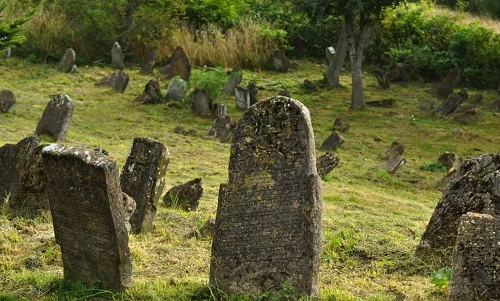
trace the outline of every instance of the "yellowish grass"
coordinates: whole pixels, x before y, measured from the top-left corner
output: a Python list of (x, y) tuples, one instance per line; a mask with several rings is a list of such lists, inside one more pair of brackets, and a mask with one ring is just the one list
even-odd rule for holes
[(456, 23), (462, 25), (470, 25), (475, 23), (479, 24), (479, 26), (487, 28), (500, 35), (500, 21), (486, 16), (481, 16), (469, 13), (464, 12), (460, 12), (437, 6), (428, 12), (428, 14), (433, 15), (443, 15), (452, 17), (456, 19)]

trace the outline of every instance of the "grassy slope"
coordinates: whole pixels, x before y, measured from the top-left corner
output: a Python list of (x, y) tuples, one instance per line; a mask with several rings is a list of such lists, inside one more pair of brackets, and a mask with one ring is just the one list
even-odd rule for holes
[[(445, 300), (446, 296), (430, 283), (430, 273), (437, 268), (421, 266), (411, 257), (440, 194), (434, 185), (445, 174), (421, 171), (418, 167), (433, 162), (445, 151), (453, 151), (463, 157), (498, 151), (499, 138), (497, 131), (500, 119), (485, 109), (479, 109), (480, 123), (466, 126), (447, 120), (439, 120), (418, 109), (420, 101), (430, 99), (429, 85), (418, 83), (395, 84), (388, 91), (379, 90), (371, 72), (365, 74), (366, 98), (372, 100), (390, 97), (397, 99), (397, 106), (391, 109), (368, 108), (364, 111), (349, 110), (350, 79), (347, 73), (341, 79), (345, 89), (307, 93), (299, 87), (304, 79), (319, 80), (327, 67), (302, 61), (303, 69), (285, 74), (244, 71), (244, 81), (257, 80), (259, 84), (282, 81), (291, 91), (293, 96), (310, 108), (317, 148), (329, 136), (335, 117), (341, 117), (351, 125), (349, 132), (344, 134), (345, 144), (337, 151), (341, 159), (339, 167), (332, 172), (329, 181), (323, 181), (323, 251), (320, 278), (322, 300), (392, 300), (397, 293), (405, 292), (409, 300)], [(81, 66), (79, 74), (58, 74), (53, 66), (32, 65), (18, 60), (0, 61), (0, 89), (11, 89), (18, 101), (8, 114), (0, 115), (0, 144), (14, 143), (32, 134), (51, 95), (63, 93), (70, 95), (76, 106), (67, 140), (68, 144), (105, 148), (122, 166), (134, 137), (149, 137), (166, 142), (172, 158), (167, 173), (167, 189), (197, 177), (203, 178), (204, 193), (198, 212), (186, 213), (160, 207), (156, 222), (156, 229), (152, 234), (131, 237), (130, 246), (132, 250), (134, 287), (124, 294), (113, 296), (118, 300), (195, 300), (211, 295), (207, 291), (211, 241), (183, 238), (215, 214), (219, 184), (226, 181), (230, 145), (203, 138), (211, 125), (211, 120), (196, 117), (186, 108), (169, 107), (165, 105), (143, 106), (132, 102), (150, 78), (139, 74), (138, 69), (127, 70), (132, 79), (126, 92), (123, 96), (93, 85), (112, 70), (104, 68)], [(107, 294), (101, 291), (83, 291), (77, 286), (70, 287), (58, 280), (63, 276), (59, 248), (55, 242), (50, 221), (41, 217), (35, 221), (11, 220), (0, 216), (0, 296), (24, 297), (30, 300), (55, 300), (76, 298), (93, 294)], [(378, 171), (381, 153), (396, 139), (405, 144), (408, 163), (394, 176)], [(198, 131), (196, 138), (172, 133), (177, 125)], [(238, 119), (243, 112), (236, 110), (232, 98), (226, 98), (230, 116)], [(278, 90), (260, 91), (260, 98), (277, 94)], [(495, 95), (486, 95), (486, 103), (494, 101)]]

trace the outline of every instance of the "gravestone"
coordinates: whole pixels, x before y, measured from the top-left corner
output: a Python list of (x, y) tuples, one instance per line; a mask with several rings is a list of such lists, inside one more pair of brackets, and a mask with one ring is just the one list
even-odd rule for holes
[(140, 73), (143, 74), (149, 74), (153, 73), (154, 67), (156, 63), (158, 60), (158, 55), (156, 51), (157, 50), (153, 50), (148, 53), (143, 62), (141, 65), (141, 69)]
[(392, 108), (395, 106), (396, 101), (397, 100), (390, 98), (387, 99), (371, 101), (367, 101), (366, 104), (368, 106), (373, 107)]
[(181, 47), (177, 47), (168, 62), (167, 65), (160, 70), (160, 73), (165, 74), (169, 78), (173, 78), (179, 76), (185, 81), (189, 81), (191, 73), (191, 66), (189, 58)]
[(335, 54), (335, 49), (332, 47), (326, 47), (325, 51), (325, 55), (327, 66), (329, 66), (332, 62), (334, 58)]
[(452, 94), (460, 78), (460, 70), (458, 67), (454, 67), (456, 68), (451, 69), (443, 80), (436, 89), (435, 92), (436, 97), (443, 99), (447, 99), (450, 94)]
[(447, 98), (440, 106), (436, 108), (435, 113), (437, 116), (444, 117), (452, 113), (457, 110), (458, 106), (464, 102), (462, 101), (464, 101), (460, 95), (456, 94), (450, 94)]
[(418, 246), (415, 255), (424, 262), (429, 263), (438, 263), (444, 266), (450, 263), (453, 247), (456, 241), (458, 225), (460, 216), (469, 212), (475, 212), (493, 215), (499, 215), (500, 211), (500, 154), (485, 154), (476, 158), (466, 158), (460, 166), (457, 173), (452, 179), (435, 209)]
[(437, 160), (437, 161), (447, 168), (448, 172), (449, 171), (453, 169), (458, 169), (460, 165), (460, 158), (457, 154), (448, 152), (444, 152)]
[(168, 150), (164, 144), (155, 140), (147, 138), (135, 138), (120, 177), (120, 182), (122, 191), (131, 197), (136, 203), (136, 209), (130, 220), (132, 228), (131, 232), (136, 234), (149, 232), (153, 231), (155, 217), (159, 199), (165, 187), (165, 175), (170, 160), (170, 156)]
[(170, 80), (170, 81), (167, 88), (166, 101), (182, 101), (183, 99), (186, 95), (188, 89), (188, 85), (186, 81), (179, 77), (175, 77)]
[(48, 195), (46, 189), (45, 178), (43, 170), (42, 157), (42, 150), (46, 145), (40, 145), (33, 149), (29, 154), (26, 161), (22, 165), (17, 177), (12, 186), (11, 193), (6, 211), (7, 215), (14, 217), (19, 217), (32, 218), (50, 212)]
[(131, 272), (132, 268), (128, 243), (128, 235), (125, 224), (126, 213), (123, 204), (123, 197), (120, 187), (119, 174), (117, 164), (109, 157), (101, 153), (82, 147), (72, 147), (61, 145), (53, 144), (44, 148), (42, 152), (44, 170), (56, 242), (61, 246), (64, 274), (65, 278), (82, 281), (90, 285), (100, 282), (101, 289), (119, 291), (131, 286)]
[(213, 104), (211, 109), (212, 115), (212, 116), (214, 119), (225, 118), (227, 117), (227, 105), (218, 103), (214, 103), (216, 104)]
[(337, 167), (340, 161), (339, 157), (334, 153), (328, 152), (323, 155), (323, 156), (319, 157), (316, 164), (317, 168), (318, 175), (321, 177), (328, 175), (331, 171)]
[(74, 73), (79, 73), (79, 71), (76, 65), (73, 65), (69, 73), (73, 74)]
[(253, 105), (259, 101), (258, 96), (257, 97), (258, 93), (259, 90), (255, 82), (253, 82), (253, 81), (249, 83), (247, 87), (249, 91), (250, 97), (250, 105)]
[(194, 113), (199, 116), (205, 117), (212, 116), (211, 106), (212, 104), (211, 102), (209, 93), (203, 90), (195, 89), (191, 95), (191, 108)]
[(453, 178), (457, 173), (457, 169), (451, 169), (446, 176), (444, 176), (441, 180), (440, 179), (436, 185), (436, 187), (439, 191), (444, 192), (449, 184)]
[(284, 52), (280, 50), (276, 50), (274, 53), (273, 57), (274, 67), (276, 71), (281, 72), (288, 72), (289, 67), (289, 63), (286, 57), (285, 56)]
[(336, 118), (335, 122), (334, 120), (333, 128), (334, 130), (339, 132), (344, 133), (348, 131), (350, 126), (347, 122), (343, 121), (341, 118)]
[(239, 295), (243, 294), (255, 297), (268, 293), (270, 297), (284, 294), (282, 285), (287, 284), (294, 292), (304, 296), (313, 296), (318, 294), (318, 274), (321, 252), (321, 219), (322, 203), (320, 179), (316, 170), (314, 143), (314, 137), (308, 109), (296, 100), (280, 96), (268, 98), (251, 107), (240, 120), (234, 135), (229, 164), (229, 176), (227, 184), (221, 184), (216, 219), (216, 234), (213, 240), (210, 273), (210, 285), (229, 295)]
[(242, 81), (243, 75), (243, 71), (239, 68), (235, 67), (229, 74), (229, 79), (224, 89), (224, 93), (227, 95), (234, 95), (236, 86), (240, 85)]
[(392, 174), (396, 173), (399, 169), (400, 168), (406, 163), (406, 159), (404, 158), (400, 155), (396, 155), (391, 157), (382, 165), (382, 168), (386, 170), (388, 174)]
[(128, 233), (129, 232), (133, 229), (130, 223), (130, 220), (136, 209), (136, 202), (130, 196), (123, 192), (122, 193), (122, 208), (124, 208), (124, 215), (125, 227)]
[(16, 144), (6, 144), (0, 147), (0, 206), (2, 206), (6, 200), (6, 198), (11, 192), (14, 182), (20, 175), (26, 162), (35, 148), (39, 145), (40, 140), (36, 137), (26, 137)]
[(119, 43), (117, 42), (115, 42), (112, 47), (111, 53), (112, 63), (112, 68), (115, 69), (122, 70), (124, 69), (124, 65), (122, 49)]
[(128, 85), (129, 81), (129, 75), (122, 70), (118, 73), (118, 74), (113, 83), (112, 87), (116, 92), (121, 93), (123, 94), (125, 91)]
[(381, 88), (386, 89), (390, 88), (390, 86), (389, 82), (386, 78), (384, 72), (380, 69), (375, 69), (374, 71), (376, 79), (377, 79), (378, 83)]
[(292, 43), (296, 57), (300, 58), (304, 57), (307, 53), (308, 46), (306, 41), (302, 36), (298, 35), (297, 37), (296, 35), (292, 41)]
[(181, 185), (176, 186), (170, 189), (165, 195), (163, 199), (164, 204), (169, 207), (179, 208), (185, 211), (196, 211), (199, 205), (199, 201), (203, 194), (202, 181), (200, 178), (198, 178)]
[(489, 104), (487, 107), (489, 110), (497, 111), (500, 110), (500, 99), (496, 100)]
[(3, 113), (7, 113), (11, 107), (15, 104), (16, 100), (15, 96), (13, 92), (8, 90), (1, 90), (0, 93), (0, 114)]
[(500, 300), (500, 288), (499, 284), (500, 264), (500, 221), (498, 216), (494, 216), (470, 212), (460, 217), (456, 242), (453, 257), (453, 265), (451, 281), (450, 283), (448, 301), (481, 300)]
[(58, 67), (58, 71), (66, 73), (70, 72), (75, 62), (76, 56), (76, 54), (73, 49), (69, 48), (68, 48), (65, 53), (60, 62)]
[(58, 142), (64, 142), (67, 134), (73, 113), (74, 106), (68, 95), (62, 94), (55, 96), (47, 105), (35, 131), (35, 136), (47, 135), (53, 138)]
[(149, 80), (149, 81), (146, 85), (142, 95), (139, 96), (134, 100), (142, 104), (153, 104), (160, 103), (163, 101), (161, 93), (160, 83), (156, 80)]
[(233, 119), (227, 116), (223, 118), (219, 118), (215, 119), (213, 124), (207, 135), (207, 137), (219, 139), (219, 141), (224, 143), (225, 142), (229, 141), (233, 135), (235, 129), (237, 124)]
[(382, 159), (387, 160), (385, 159), (389, 159), (398, 155), (403, 155), (403, 154), (405, 150), (405, 146), (401, 143), (397, 141), (394, 141), (391, 145), (382, 155)]
[(345, 140), (344, 139), (340, 134), (339, 132), (335, 131), (333, 131), (333, 132), (321, 145), (319, 149), (322, 150), (335, 150), (344, 143)]
[(250, 93), (249, 89), (238, 86), (235, 89), (235, 95), (236, 107), (239, 109), (246, 110), (251, 106), (250, 99)]

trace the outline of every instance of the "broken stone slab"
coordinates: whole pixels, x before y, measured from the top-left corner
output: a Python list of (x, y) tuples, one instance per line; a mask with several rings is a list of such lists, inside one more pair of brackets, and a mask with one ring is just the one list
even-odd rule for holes
[(405, 150), (405, 146), (400, 142), (396, 141), (394, 141), (388, 149), (383, 153), (381, 157), (385, 160), (389, 159), (398, 155), (402, 156)]
[(202, 180), (198, 178), (181, 185), (176, 186), (170, 189), (165, 195), (163, 199), (164, 204), (168, 207), (179, 208), (185, 211), (196, 211), (199, 205), (199, 201), (203, 195)]
[(339, 132), (335, 131), (333, 131), (333, 132), (322, 144), (319, 149), (322, 150), (335, 150), (344, 143), (345, 140), (344, 139), (340, 134)]
[(76, 54), (74, 50), (70, 48), (68, 48), (62, 58), (60, 62), (58, 67), (58, 71), (66, 73), (70, 72), (75, 62), (76, 56)]
[(5, 113), (7, 113), (10, 109), (15, 103), (16, 102), (16, 98), (13, 92), (9, 90), (1, 90), (0, 93), (0, 114)]
[(348, 131), (350, 126), (347, 122), (344, 121), (340, 118), (336, 118), (336, 119), (334, 122), (333, 127), (334, 131), (337, 131), (341, 133), (344, 133)]
[(460, 70), (458, 67), (454, 67), (456, 68), (451, 69), (440, 84), (439, 85), (434, 92), (435, 96), (438, 98), (443, 99), (447, 99), (449, 95), (451, 95), (459, 81), (460, 77)]
[(164, 74), (170, 79), (179, 76), (185, 81), (189, 81), (191, 74), (191, 66), (189, 58), (184, 51), (182, 47), (178, 46), (174, 51), (173, 55), (169, 59), (166, 66), (161, 69), (160, 73)]
[(120, 185), (118, 167), (111, 157), (87, 148), (53, 144), (44, 148), (42, 152), (44, 170), (56, 242), (60, 245), (61, 249), (64, 273), (64, 278), (81, 281), (91, 286), (98, 282), (103, 290), (122, 291), (132, 285), (131, 276), (132, 267), (125, 218), (126, 214), (123, 203), (123, 197)]
[(185, 97), (188, 90), (188, 83), (181, 78), (179, 77), (175, 77), (170, 80), (170, 81), (167, 88), (166, 101), (182, 101), (184, 97)]
[(440, 117), (444, 117), (454, 112), (463, 102), (464, 101), (460, 95), (456, 94), (450, 94), (446, 100), (435, 110), (435, 114)]
[(388, 99), (379, 100), (371, 101), (367, 101), (366, 104), (367, 106), (376, 107), (388, 108), (392, 108), (395, 106), (396, 102), (396, 100), (392, 98), (388, 98)]
[(277, 72), (288, 72), (289, 67), (289, 63), (286, 57), (285, 56), (284, 52), (280, 50), (276, 50), (274, 53), (273, 57), (274, 67)]
[(128, 85), (129, 81), (129, 75), (125, 72), (122, 69), (118, 74), (114, 73), (111, 74), (105, 77), (99, 82), (95, 85), (109, 87), (119, 93), (124, 93)]
[(227, 95), (234, 95), (236, 87), (241, 84), (243, 76), (243, 71), (239, 68), (235, 67), (229, 74), (229, 79), (224, 89), (224, 93)]
[(334, 153), (328, 152), (318, 158), (316, 165), (317, 167), (318, 175), (321, 177), (328, 175), (331, 171), (337, 167), (340, 161), (339, 157)]
[(250, 97), (250, 93), (249, 89), (238, 86), (235, 89), (235, 95), (236, 107), (239, 109), (246, 110), (251, 107)]
[(386, 79), (385, 74), (381, 69), (375, 69), (374, 71), (376, 79), (377, 79), (378, 83), (381, 88), (386, 89), (390, 88), (390, 85), (388, 80)]
[(437, 160), (437, 161), (447, 168), (448, 172), (449, 171), (453, 169), (458, 169), (460, 165), (461, 160), (459, 156), (457, 154), (449, 152), (444, 152)]
[(124, 70), (125, 66), (124, 65), (122, 49), (119, 43), (117, 42), (115, 42), (112, 47), (111, 54), (112, 63), (112, 67), (113, 69)]
[(136, 102), (143, 104), (155, 104), (163, 102), (164, 100), (161, 93), (160, 83), (156, 80), (149, 80), (149, 81), (146, 85), (142, 94), (135, 99)]
[(141, 69), (140, 73), (145, 75), (153, 73), (154, 67), (155, 66), (157, 61), (158, 61), (158, 54), (156, 50), (151, 50), (147, 55), (141, 65)]
[(58, 142), (63, 142), (65, 141), (70, 124), (73, 113), (74, 107), (73, 103), (68, 95), (61, 94), (55, 96), (47, 105), (39, 122), (35, 131), (35, 136), (47, 135), (53, 138)]
[(212, 104), (209, 93), (203, 90), (197, 89), (195, 89), (191, 95), (191, 108), (194, 113), (199, 116), (203, 117), (207, 117), (212, 116), (212, 113), (211, 108)]
[(232, 137), (237, 124), (233, 119), (229, 117), (224, 117), (226, 118), (221, 118), (215, 119), (213, 124), (206, 137), (219, 139), (219, 141), (223, 143), (229, 141)]

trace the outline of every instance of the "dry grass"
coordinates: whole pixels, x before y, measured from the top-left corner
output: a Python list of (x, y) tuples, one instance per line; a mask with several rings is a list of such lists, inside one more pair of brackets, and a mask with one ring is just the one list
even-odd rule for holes
[(457, 24), (464, 25), (468, 25), (476, 23), (480, 26), (487, 28), (491, 30), (497, 34), (500, 34), (500, 21), (486, 16), (481, 16), (469, 13), (454, 11), (447, 8), (437, 6), (427, 13), (431, 15), (443, 15), (451, 17), (455, 19)]

